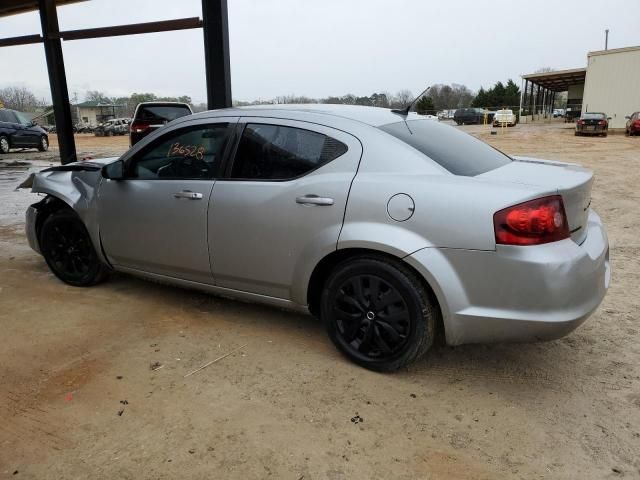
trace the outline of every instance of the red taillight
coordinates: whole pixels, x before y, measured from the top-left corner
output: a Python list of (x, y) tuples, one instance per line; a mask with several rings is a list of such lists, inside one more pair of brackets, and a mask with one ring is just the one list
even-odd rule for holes
[(585, 122), (582, 120), (578, 120), (577, 123), (579, 125), (583, 125)]
[(635, 126), (639, 128), (640, 128), (640, 120), (635, 120), (634, 123)]
[(130, 131), (133, 132), (137, 133), (141, 133), (149, 129), (151, 124), (148, 122), (139, 121), (135, 121), (130, 124)]
[(525, 202), (499, 211), (494, 214), (494, 227), (496, 243), (508, 245), (537, 245), (569, 238), (569, 229), (562, 198), (559, 194)]
[(607, 122), (604, 120), (602, 120), (597, 123), (600, 125), (605, 125)]

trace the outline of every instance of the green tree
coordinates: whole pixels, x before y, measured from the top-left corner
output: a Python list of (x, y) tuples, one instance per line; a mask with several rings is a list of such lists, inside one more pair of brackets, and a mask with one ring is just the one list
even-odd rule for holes
[(427, 115), (431, 114), (432, 115), (436, 113), (436, 111), (433, 100), (430, 96), (424, 96), (416, 103), (416, 107), (415, 109), (417, 113), (423, 115)]

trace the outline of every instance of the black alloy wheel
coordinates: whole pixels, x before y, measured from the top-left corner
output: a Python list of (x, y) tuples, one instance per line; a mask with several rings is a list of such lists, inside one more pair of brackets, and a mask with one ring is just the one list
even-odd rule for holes
[(73, 286), (90, 286), (100, 282), (106, 277), (107, 271), (106, 267), (102, 264), (97, 255), (85, 226), (76, 213), (70, 210), (62, 210), (53, 213), (45, 220), (41, 230), (40, 245), (42, 253), (51, 271), (61, 280)]
[(340, 351), (356, 363), (367, 368), (379, 371), (393, 371), (413, 361), (426, 352), (433, 342), (435, 326), (435, 311), (421, 282), (411, 270), (400, 262), (383, 258), (361, 257), (339, 265), (328, 279), (322, 299), (322, 317), (326, 324), (330, 338)]

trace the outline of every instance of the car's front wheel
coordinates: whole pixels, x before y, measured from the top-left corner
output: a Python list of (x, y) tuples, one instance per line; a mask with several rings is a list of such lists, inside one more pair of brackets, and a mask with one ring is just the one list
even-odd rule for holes
[(91, 241), (89, 234), (84, 224), (74, 211), (65, 209), (53, 213), (47, 217), (42, 226), (40, 234), (40, 245), (42, 253), (51, 271), (61, 280), (73, 286), (85, 287), (94, 285), (106, 278), (108, 271), (99, 259)]
[(42, 152), (47, 151), (49, 146), (47, 137), (43, 136), (42, 136), (38, 146), (38, 150)]
[(435, 331), (437, 310), (432, 303), (423, 284), (414, 272), (400, 262), (384, 258), (363, 256), (339, 264), (328, 278), (323, 291), (321, 306), (321, 316), (326, 326), (330, 338), (339, 350), (354, 362), (366, 368), (378, 371), (393, 371), (409, 364), (424, 354), (433, 343)]
[(6, 136), (2, 135), (1, 137), (0, 135), (0, 152), (1, 154), (5, 154), (9, 152), (10, 148), (10, 144), (8, 139)]

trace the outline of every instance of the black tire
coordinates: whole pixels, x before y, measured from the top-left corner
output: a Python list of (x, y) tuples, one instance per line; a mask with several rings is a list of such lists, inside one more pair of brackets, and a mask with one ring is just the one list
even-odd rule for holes
[(42, 152), (47, 151), (49, 146), (48, 140), (46, 136), (42, 136), (38, 145), (38, 150)]
[(415, 361), (430, 348), (434, 341), (437, 310), (432, 303), (424, 286), (416, 274), (400, 261), (368, 256), (363, 256), (348, 260), (336, 266), (325, 283), (321, 300), (321, 317), (334, 344), (341, 352), (358, 365), (375, 371), (388, 372), (394, 371)]
[(86, 287), (94, 285), (104, 280), (108, 274), (108, 270), (102, 263), (98, 257), (92, 243), (87, 229), (76, 213), (71, 210), (65, 209), (53, 213), (45, 219), (40, 232), (40, 245), (41, 251), (51, 271), (62, 281), (73, 286)]
[(10, 142), (8, 137), (4, 135), (0, 135), (0, 154), (4, 154), (9, 153), (10, 147)]

